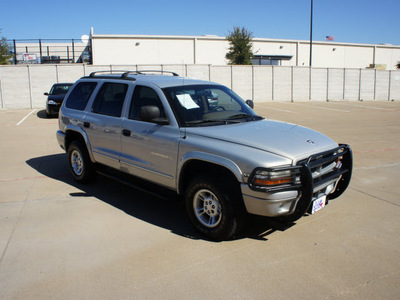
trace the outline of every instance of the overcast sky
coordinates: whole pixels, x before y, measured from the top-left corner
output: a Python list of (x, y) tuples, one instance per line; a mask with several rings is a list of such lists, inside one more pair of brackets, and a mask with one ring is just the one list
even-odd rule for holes
[[(89, 34), (92, 26), (95, 34), (130, 34), (153, 35), (211, 35), (226, 36), (234, 26), (244, 27), (253, 33), (254, 37), (298, 40), (309, 40), (310, 30), (310, 14), (311, 0), (263, 0), (247, 1), (205, 0), (201, 1), (157, 0), (123, 0), (47, 1), (34, 1), (21, 0), (17, 1), (4, 1), (1, 6), (0, 19), (1, 36), (11, 39), (52, 39), (56, 38), (69, 39), (79, 39), (83, 34)], [(336, 42), (387, 44), (400, 45), (400, 0), (314, 0), (313, 41), (324, 41), (326, 36), (333, 36)]]

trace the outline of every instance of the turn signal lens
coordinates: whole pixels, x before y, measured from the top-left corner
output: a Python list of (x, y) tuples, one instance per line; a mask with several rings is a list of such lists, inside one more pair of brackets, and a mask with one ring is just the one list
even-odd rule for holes
[(289, 170), (274, 170), (272, 171), (260, 169), (261, 170), (257, 170), (252, 180), (252, 184), (253, 186), (264, 187), (273, 187), (279, 185), (283, 185), (293, 183), (297, 181), (297, 177), (294, 175), (296, 174)]
[(263, 179), (255, 178), (254, 183), (256, 185), (266, 186), (282, 184), (290, 183), (293, 180), (290, 178), (272, 179)]

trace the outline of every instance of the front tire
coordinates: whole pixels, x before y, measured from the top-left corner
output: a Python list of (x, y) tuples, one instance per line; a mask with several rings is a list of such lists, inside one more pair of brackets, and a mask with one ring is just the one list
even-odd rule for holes
[(244, 218), (237, 208), (240, 200), (240, 194), (232, 192), (232, 185), (229, 186), (227, 183), (217, 183), (218, 179), (213, 180), (200, 175), (189, 184), (185, 194), (185, 201), (187, 214), (194, 227), (203, 235), (215, 241), (230, 239), (240, 231), (244, 222)]
[(69, 168), (72, 175), (75, 180), (82, 183), (86, 183), (93, 180), (96, 174), (94, 166), (90, 159), (89, 155), (85, 146), (82, 142), (76, 140), (72, 142), (68, 148), (68, 156)]

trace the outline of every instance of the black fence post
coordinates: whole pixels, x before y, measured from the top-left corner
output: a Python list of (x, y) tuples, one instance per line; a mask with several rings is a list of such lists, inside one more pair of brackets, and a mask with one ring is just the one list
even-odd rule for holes
[(17, 63), (17, 58), (16, 45), (16, 41), (17, 40), (13, 39), (14, 56), (14, 65), (18, 64)]
[(75, 63), (75, 50), (74, 43), (74, 39), (72, 39), (72, 49), (73, 63)]
[(43, 57), (42, 52), (42, 46), (41, 39), (39, 39), (39, 46), (40, 50), (39, 48), (40, 52), (40, 62), (42, 65), (43, 62), (42, 55)]
[(93, 64), (93, 58), (92, 43), (92, 38), (90, 38), (89, 41), (89, 52), (90, 56), (89, 63), (92, 64)]

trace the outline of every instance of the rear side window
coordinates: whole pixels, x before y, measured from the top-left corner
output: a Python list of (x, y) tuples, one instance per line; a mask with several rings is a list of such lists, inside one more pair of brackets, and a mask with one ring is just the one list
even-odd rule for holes
[(92, 112), (116, 117), (120, 117), (122, 110), (124, 101), (128, 88), (128, 84), (116, 83), (104, 83), (100, 89), (94, 102), (92, 108)]
[(90, 98), (90, 97), (94, 90), (97, 84), (96, 82), (79, 82), (71, 92), (68, 98), (66, 103), (66, 107), (69, 108), (79, 110), (84, 110)]

